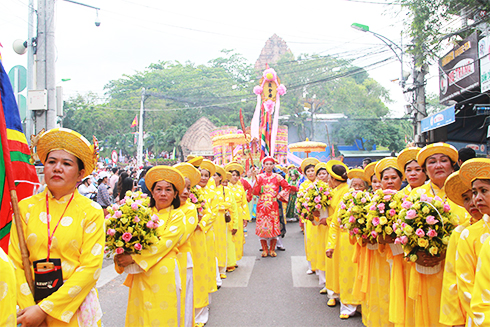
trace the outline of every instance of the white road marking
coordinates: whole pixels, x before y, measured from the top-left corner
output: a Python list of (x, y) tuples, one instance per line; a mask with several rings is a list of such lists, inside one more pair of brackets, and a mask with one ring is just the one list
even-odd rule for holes
[(119, 276), (119, 275), (115, 270), (115, 266), (116, 265), (112, 264), (101, 270), (100, 278), (98, 280), (95, 287), (99, 288), (103, 287), (103, 286), (111, 281), (115, 278)]
[(227, 278), (223, 280), (222, 288), (244, 287), (248, 287), (248, 285), (254, 266), (256, 260), (256, 256), (243, 256), (242, 259), (237, 262), (239, 268), (235, 270), (235, 271), (231, 273), (227, 273)]
[(306, 272), (308, 269), (308, 265), (305, 256), (291, 256), (291, 267), (293, 283), (293, 287), (314, 287), (319, 288), (319, 282), (318, 277), (314, 274), (310, 275), (307, 275)]

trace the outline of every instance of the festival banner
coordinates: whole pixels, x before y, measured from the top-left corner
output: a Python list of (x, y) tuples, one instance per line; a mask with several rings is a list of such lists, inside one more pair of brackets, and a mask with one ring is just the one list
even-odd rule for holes
[[(3, 155), (0, 158), (0, 194), (2, 198), (0, 210), (0, 245), (6, 253), (8, 249), (9, 234), (12, 221), (12, 210), (10, 194), (10, 189), (16, 189), (19, 201), (33, 194), (35, 188), (39, 183), (35, 168), (30, 161), (30, 150), (25, 136), (23, 132), (19, 111), (10, 81), (0, 61), (0, 136), (1, 140), (0, 144)], [(11, 176), (13, 180), (9, 180), (7, 176)]]

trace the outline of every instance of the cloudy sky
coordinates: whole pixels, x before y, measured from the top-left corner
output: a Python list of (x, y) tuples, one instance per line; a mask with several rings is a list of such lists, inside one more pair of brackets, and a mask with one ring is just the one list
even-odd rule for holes
[[(162, 60), (190, 61), (201, 65), (220, 55), (221, 49), (234, 49), (253, 64), (256, 60), (267, 39), (275, 33), (285, 40), (295, 56), (303, 53), (324, 55), (328, 54), (355, 57), (361, 57), (354, 63), (363, 66), (393, 56), (389, 50), (373, 56), (368, 54), (389, 49), (369, 33), (362, 33), (349, 27), (354, 22), (368, 25), (370, 29), (399, 43), (406, 13), (402, 12), (399, 6), (379, 4), (385, 0), (268, 1), (211, 1), (184, 0), (178, 1), (158, 0), (81, 0), (79, 1), (99, 8), (100, 27), (95, 26), (95, 10), (60, 0), (56, 0), (56, 79), (64, 89), (65, 97), (92, 91), (103, 95), (103, 87), (108, 81), (142, 70), (150, 64)], [(20, 56), (13, 52), (12, 44), (15, 39), (27, 39), (27, 24), (28, 0), (2, 0), (0, 4), (0, 41), (3, 45), (1, 51), (4, 65), (7, 71), (14, 65), (27, 65), (27, 55)], [(370, 75), (388, 89), (394, 102), (388, 105), (398, 117), (402, 114), (405, 101), (399, 84), (391, 81), (400, 76), (400, 63), (393, 58), (386, 64), (369, 71)], [(437, 93), (438, 79), (434, 72), (428, 78), (428, 90)], [(70, 77), (69, 83), (60, 81)]]

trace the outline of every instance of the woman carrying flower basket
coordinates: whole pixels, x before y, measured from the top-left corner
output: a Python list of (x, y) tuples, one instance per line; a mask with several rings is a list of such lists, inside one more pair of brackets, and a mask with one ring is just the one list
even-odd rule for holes
[(367, 249), (366, 246), (366, 240), (368, 232), (366, 230), (366, 221), (367, 213), (366, 206), (370, 201), (371, 196), (367, 190), (369, 183), (366, 177), (363, 169), (351, 169), (348, 173), (348, 177), (351, 181), (351, 187), (349, 192), (344, 195), (339, 203), (339, 207), (337, 215), (340, 220), (340, 228), (348, 232), (350, 241), (354, 246), (354, 253), (352, 259), (354, 265), (351, 269), (355, 272), (356, 277), (352, 285), (352, 291), (350, 292), (357, 302), (362, 303), (365, 297), (365, 293), (362, 290), (363, 281), (367, 288), (368, 282), (365, 278), (369, 276), (369, 272), (364, 269)]
[(316, 241), (314, 231), (317, 231), (312, 229), (312, 223), (307, 216), (308, 211), (303, 205), (299, 198), (303, 197), (306, 193), (307, 188), (312, 185), (316, 178), (315, 169), (315, 165), (319, 163), (319, 160), (315, 158), (305, 158), (301, 164), (301, 169), (303, 172), (307, 179), (299, 185), (298, 197), (296, 201), (296, 207), (301, 221), (304, 225), (304, 236), (305, 252), (309, 270), (308, 268), (307, 274), (313, 274), (316, 270), (316, 259), (317, 253), (315, 245), (316, 245)]
[(423, 168), (419, 165), (416, 158), (421, 149), (416, 147), (410, 147), (401, 151), (397, 157), (397, 161), (399, 169), (403, 172), (406, 178), (408, 185), (401, 190), (401, 195), (408, 196), (412, 190), (425, 184), (427, 179), (427, 175)]
[[(368, 275), (367, 280), (371, 284), (361, 286), (361, 290), (364, 294), (363, 311), (363, 322), (368, 326), (391, 326), (389, 314), (391, 305), (390, 288), (390, 263), (386, 260), (393, 260), (393, 254), (388, 244), (393, 242), (394, 239), (393, 224), (397, 218), (397, 193), (401, 186), (403, 175), (399, 169), (395, 158), (385, 158), (376, 163), (375, 168), (375, 176), (372, 180), (380, 180), (381, 188), (373, 191), (370, 203), (366, 206), (367, 212), (365, 231), (369, 233), (366, 237), (367, 243), (364, 255), (363, 275)], [(402, 302), (404, 305), (404, 298)]]
[(373, 192), (379, 189), (381, 189), (381, 182), (378, 178), (375, 173), (375, 169), (377, 162), (370, 162), (364, 169), (365, 177), (368, 181), (369, 185), (371, 186), (371, 190), (369, 191)]
[[(24, 326), (91, 326), (99, 324), (102, 314), (95, 286), (102, 266), (104, 243), (104, 220), (102, 208), (99, 204), (81, 195), (76, 187), (83, 177), (89, 176), (94, 169), (97, 161), (97, 146), (91, 145), (80, 133), (64, 128), (56, 128), (41, 134), (37, 144), (32, 144), (44, 166), (45, 181), (47, 186), (43, 192), (20, 201), (19, 206), (22, 222), (22, 228), (27, 245), (31, 266), (25, 267), (21, 256), (15, 219), (11, 228), (9, 249), (8, 254), (15, 267), (17, 302), (21, 310), (18, 314), (17, 323)], [(34, 295), (30, 290), (24, 273), (24, 269), (34, 269)], [(8, 281), (8, 272), (5, 278), (1, 269), (2, 281)], [(84, 266), (83, 270), (77, 269)]]
[(450, 237), (446, 253), (442, 288), (440, 318), (440, 323), (449, 326), (463, 326), (470, 321), (472, 314), (470, 310), (470, 298), (463, 294), (472, 294), (478, 256), (483, 244), (484, 234), (490, 232), (484, 221), (480, 221), (483, 216), (476, 207), (473, 200), (471, 188), (465, 185), (460, 177), (459, 172), (454, 172), (447, 179), (444, 187), (448, 198), (455, 203), (464, 207), (472, 216), (468, 221), (454, 229)]
[(151, 196), (149, 205), (153, 219), (146, 224), (157, 224), (158, 241), (148, 248), (142, 249), (140, 254), (131, 254), (125, 253), (116, 255), (115, 260), (117, 267), (124, 267), (135, 264), (142, 272), (129, 274), (124, 284), (130, 288), (126, 316), (126, 326), (132, 326), (151, 325), (157, 322), (163, 325), (174, 326), (180, 326), (181, 294), (181, 287), (177, 255), (178, 251), (177, 247), (185, 232), (184, 213), (179, 209), (180, 205), (179, 194), (183, 192), (185, 185), (184, 177), (177, 169), (167, 166), (157, 166), (150, 169), (146, 175), (145, 184), (151, 192)]
[(443, 263), (450, 234), (456, 225), (462, 224), (468, 219), (466, 210), (447, 198), (444, 188), (445, 181), (454, 170), (454, 165), (458, 158), (458, 152), (453, 146), (443, 143), (433, 143), (421, 149), (417, 156), (417, 162), (423, 167), (429, 178), (429, 182), (413, 190), (403, 203), (400, 215), (403, 224), (402, 233), (399, 237), (407, 257), (411, 261), (415, 263), (411, 268), (407, 294), (414, 302), (413, 310), (407, 306), (406, 317), (413, 317), (415, 325), (441, 326), (439, 319), (443, 274)]
[[(323, 288), (320, 292), (320, 294), (328, 294), (328, 290), (325, 285), (327, 271), (332, 271), (333, 267), (330, 266), (331, 262), (326, 260), (325, 249), (325, 244), (328, 233), (328, 205), (330, 204), (332, 196), (329, 185), (327, 183), (328, 173), (326, 169), (327, 164), (321, 162), (315, 165), (315, 172), (317, 179), (313, 184), (308, 187), (309, 191), (307, 193), (311, 199), (309, 207), (313, 211), (314, 219), (312, 223), (312, 227), (313, 233), (316, 237), (317, 241), (315, 245), (316, 249), (316, 272), (319, 277), (319, 283)], [(299, 202), (304, 202), (301, 198)]]
[[(216, 212), (218, 203), (215, 188), (214, 179), (212, 177), (216, 171), (216, 166), (210, 160), (204, 159), (200, 165), (201, 179), (198, 185), (203, 193), (205, 202), (205, 208), (203, 216), (198, 225), (205, 235), (205, 244), (207, 255), (206, 259), (207, 261), (206, 267), (207, 271), (207, 286), (206, 290), (209, 294), (217, 291), (218, 287), (218, 282), (221, 287), (221, 280), (219, 276), (219, 272), (217, 266), (217, 262), (215, 244), (214, 223), (216, 219)], [(196, 314), (195, 320), (197, 324), (203, 324), (207, 323), (209, 314), (209, 309), (207, 305), (200, 306), (196, 305)], [(206, 302), (203, 300), (202, 305)], [(205, 274), (202, 278), (206, 278)]]
[[(467, 187), (471, 187), (473, 195), (472, 199), (477, 208), (483, 215), (482, 219), (476, 222), (462, 232), (457, 246), (458, 256), (456, 263), (456, 272), (458, 275), (458, 293), (460, 301), (467, 316), (467, 325), (486, 326), (490, 326), (490, 306), (488, 302), (488, 297), (490, 286), (490, 258), (489, 254), (490, 248), (489, 240), (488, 236), (490, 232), (490, 159), (477, 158), (479, 159), (471, 159), (463, 163), (459, 172), (461, 180)], [(472, 213), (474, 209), (470, 207), (469, 213)], [(463, 196), (465, 200), (465, 208), (468, 200)], [(467, 307), (470, 300), (470, 308)]]
[[(194, 327), (194, 277), (195, 255), (194, 255), (191, 241), (195, 234), (198, 222), (198, 210), (196, 205), (190, 200), (191, 188), (195, 187), (199, 182), (201, 178), (201, 174), (192, 164), (186, 163), (180, 163), (174, 166), (184, 176), (185, 182), (185, 187), (180, 195), (180, 199), (181, 205), (178, 209), (182, 210), (185, 216), (185, 231), (183, 236), (177, 247), (179, 252), (178, 258), (180, 269), (180, 278), (182, 287), (181, 298), (181, 325), (187, 327)], [(206, 297), (207, 300), (207, 292)]]
[[(350, 242), (348, 233), (340, 230), (340, 225), (338, 217), (339, 204), (344, 195), (348, 192), (349, 188), (347, 182), (348, 167), (340, 161), (334, 160), (330, 160), (327, 164), (326, 169), (328, 173), (328, 183), (332, 191), (332, 199), (328, 211), (329, 215), (328, 219), (329, 229), (325, 251), (327, 256), (330, 260), (326, 264), (333, 268), (328, 270), (326, 287), (335, 292), (334, 296), (330, 296), (327, 305), (331, 307), (336, 306), (338, 295), (351, 280), (353, 285), (355, 278), (355, 271), (349, 272), (347, 267), (354, 266), (352, 259), (354, 248)], [(352, 298), (348, 292), (344, 292), (344, 295), (340, 294), (341, 303), (340, 314), (340, 318), (346, 319), (355, 314), (357, 305), (356, 300)], [(344, 272), (344, 261), (348, 261), (346, 270)], [(342, 279), (340, 274), (342, 270)], [(345, 300), (341, 298), (344, 296)]]
[[(389, 243), (392, 250), (393, 257), (388, 257), (391, 263), (390, 300), (390, 321), (398, 325), (405, 325), (409, 326), (415, 323), (412, 315), (407, 315), (406, 312), (412, 312), (414, 305), (413, 300), (407, 294), (412, 263), (406, 261), (403, 254), (400, 241), (397, 241), (396, 244)], [(405, 174), (408, 185), (398, 192), (398, 208), (395, 209), (399, 212), (401, 203), (410, 193), (414, 189), (423, 185), (427, 179), (427, 175), (417, 161), (417, 155), (421, 148), (409, 147), (400, 152), (397, 158), (397, 163), (399, 170)]]

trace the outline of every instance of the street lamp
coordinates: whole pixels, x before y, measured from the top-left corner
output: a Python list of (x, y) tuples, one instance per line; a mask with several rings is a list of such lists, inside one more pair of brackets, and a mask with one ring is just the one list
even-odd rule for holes
[[(352, 23), (351, 27), (359, 31), (365, 32), (369, 32), (380, 40), (391, 49), (401, 64), (401, 73), (400, 84), (404, 89), (407, 77), (404, 76), (403, 67), (403, 49), (394, 42), (384, 36), (374, 32), (369, 29), (369, 26), (357, 23)], [(395, 46), (400, 52), (400, 56), (394, 48)]]

